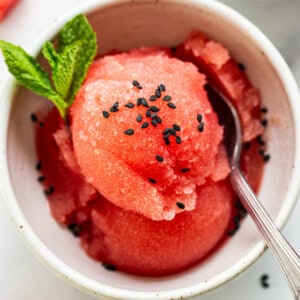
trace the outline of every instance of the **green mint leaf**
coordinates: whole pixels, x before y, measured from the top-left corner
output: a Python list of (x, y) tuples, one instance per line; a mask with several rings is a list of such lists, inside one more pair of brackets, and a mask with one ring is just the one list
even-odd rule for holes
[(75, 96), (82, 83), (85, 78), (87, 71), (97, 52), (97, 48), (96, 35), (87, 20), (83, 15), (77, 15), (62, 28), (58, 35), (58, 46), (56, 51), (52, 42), (46, 42), (43, 46), (42, 53), (47, 60), (51, 68), (52, 81), (38, 62), (21, 48), (10, 43), (0, 40), (0, 49), (1, 49), (10, 73), (15, 76), (19, 83), (35, 93), (47, 98), (51, 100), (57, 108), (64, 119), (68, 108), (72, 105)]
[(43, 55), (47, 60), (52, 69), (54, 69), (57, 63), (58, 57), (57, 53), (56, 52), (52, 43), (48, 41), (44, 43), (42, 51)]
[(65, 102), (60, 95), (53, 90), (50, 80), (46, 72), (42, 68), (35, 60), (33, 57), (28, 54), (21, 48), (10, 43), (0, 40), (0, 49), (1, 49), (6, 63), (10, 72), (16, 79), (23, 86), (37, 94), (47, 98), (51, 100), (58, 108), (62, 116), (64, 117), (64, 113), (66, 106)]
[(69, 96), (67, 100), (68, 105), (71, 105), (77, 92), (86, 76), (87, 71), (97, 52), (97, 46), (96, 35), (91, 26), (84, 15), (78, 15), (65, 25), (59, 33), (58, 40), (58, 53), (60, 54), (64, 52), (64, 48), (73, 44), (80, 40), (81, 44), (77, 52), (72, 82), (70, 87)]
[(31, 83), (27, 79), (35, 78), (40, 85), (43, 90), (48, 88), (52, 89), (49, 77), (39, 64), (28, 54), (21, 48), (10, 43), (4, 41), (0, 41), (0, 47), (2, 51), (4, 58), (9, 70), (15, 77), (19, 82), (20, 84), (27, 85)]
[(71, 86), (74, 79), (73, 77), (74, 75), (76, 64), (76, 57), (81, 45), (81, 41), (77, 41), (70, 45), (68, 45), (63, 49), (62, 53), (56, 53), (51, 43), (47, 42), (44, 46), (43, 51), (44, 56), (46, 57), (52, 69), (52, 77), (56, 90), (65, 100), (69, 99), (69, 95)]

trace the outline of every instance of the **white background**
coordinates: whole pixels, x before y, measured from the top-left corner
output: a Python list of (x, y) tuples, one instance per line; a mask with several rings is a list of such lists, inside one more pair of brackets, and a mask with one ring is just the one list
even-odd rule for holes
[[(2, 202), (0, 202), (0, 300), (91, 300), (94, 299), (69, 286), (57, 278), (38, 262), (26, 248), (20, 239), (14, 227)], [(287, 60), (296, 76), (296, 80), (300, 83), (300, 0), (224, 0), (223, 2), (234, 8), (246, 16), (260, 28), (273, 42), (279, 49)], [(209, 294), (196, 298), (200, 300), (223, 300), (227, 299), (234, 300), (266, 300), (270, 299), (279, 300), (287, 300), (292, 299), (284, 279), (269, 252), (267, 252), (252, 268), (232, 282)], [(0, 23), (0, 38), (20, 45), (27, 48), (41, 30), (55, 18), (57, 18), (69, 9), (89, 0), (21, 0), (9, 16)], [(300, 253), (300, 237), (299, 233), (300, 223), (300, 200), (297, 205), (284, 231), (286, 236)], [(0, 93), (9, 75), (0, 56)], [(270, 287), (266, 289), (261, 288), (260, 277), (264, 274), (268, 274)]]

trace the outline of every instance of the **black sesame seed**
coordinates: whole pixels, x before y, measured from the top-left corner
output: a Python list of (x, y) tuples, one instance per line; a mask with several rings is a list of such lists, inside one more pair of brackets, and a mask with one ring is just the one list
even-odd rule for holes
[(154, 119), (153, 120), (152, 118), (151, 123), (154, 127), (157, 127), (157, 121)]
[(237, 65), (240, 70), (244, 71), (246, 69), (244, 64), (242, 63), (238, 63)]
[(41, 170), (42, 166), (42, 162), (40, 161), (36, 164), (36, 168), (37, 170)]
[(185, 207), (185, 205), (181, 202), (176, 202), (177, 207), (181, 209), (184, 209)]
[(181, 171), (183, 173), (189, 172), (191, 170), (188, 168), (182, 168)]
[(167, 95), (163, 97), (163, 101), (170, 101), (172, 99), (170, 95)]
[(197, 120), (200, 124), (201, 123), (203, 118), (201, 114), (198, 114), (197, 116)]
[(132, 83), (132, 85), (136, 87), (140, 86), (140, 84), (137, 80), (133, 80)]
[(177, 48), (176, 46), (173, 46), (170, 48), (171, 52), (174, 52), (172, 53), (176, 52)]
[(198, 127), (197, 127), (199, 132), (203, 132), (204, 130), (204, 123), (203, 122), (199, 124)]
[(157, 112), (161, 110), (157, 107), (155, 106), (150, 106), (150, 110), (153, 112)]
[(157, 117), (156, 120), (158, 124), (162, 124), (162, 119), (159, 117)]
[(157, 97), (155, 95), (151, 95), (149, 99), (149, 101), (156, 101)]
[(264, 274), (260, 277), (260, 282), (262, 287), (264, 288), (268, 288), (270, 286), (268, 282), (269, 276), (270, 275)]
[(142, 98), (138, 98), (137, 101), (137, 106), (140, 106), (142, 103)]
[(112, 264), (102, 263), (102, 265), (106, 270), (111, 271), (117, 271), (117, 270), (116, 266)]
[(263, 149), (259, 149), (258, 153), (262, 156), (266, 155), (265, 154), (265, 150)]
[(168, 137), (164, 137), (164, 140), (166, 145), (170, 145), (170, 141)]
[(251, 147), (251, 142), (245, 142), (244, 145), (244, 149), (249, 150)]
[(147, 117), (151, 117), (151, 113), (150, 109), (147, 109), (146, 114)]
[(33, 113), (32, 112), (31, 117), (32, 122), (37, 122), (38, 120), (37, 116)]
[(109, 112), (107, 111), (102, 111), (103, 116), (104, 118), (108, 118), (109, 116)]
[(149, 106), (145, 98), (141, 98), (141, 104), (145, 107), (149, 107)]
[(153, 113), (152, 115), (151, 113), (151, 118), (153, 119), (157, 118), (157, 113)]
[(263, 155), (263, 160), (264, 162), (268, 162), (269, 161), (271, 157), (270, 154), (267, 154)]
[(110, 112), (114, 113), (115, 112), (119, 111), (118, 107), (114, 106), (110, 108)]
[(270, 284), (269, 286), (269, 283), (265, 282), (263, 284), (262, 282), (262, 287), (265, 288), (269, 288)]
[(268, 113), (268, 108), (264, 107), (262, 107), (261, 110), (262, 113)]
[(175, 109), (176, 107), (174, 103), (170, 102), (167, 103), (167, 104), (170, 108)]
[(264, 281), (268, 279), (269, 277), (269, 275), (265, 274), (264, 273), (261, 277), (261, 280)]
[(132, 103), (129, 103), (125, 104), (125, 107), (129, 108), (133, 108), (134, 106), (134, 104)]
[(54, 191), (54, 186), (52, 185), (46, 190), (44, 190), (44, 193), (47, 195), (51, 195)]
[(175, 124), (173, 124), (173, 127), (175, 131), (180, 131), (181, 129), (179, 125)]
[(155, 184), (156, 182), (156, 180), (152, 178), (148, 178), (148, 179), (150, 182)]
[(268, 124), (268, 120), (267, 119), (263, 119), (262, 121), (261, 119), (261, 123), (265, 128)]
[(261, 135), (258, 135), (257, 137), (257, 141), (259, 145), (264, 146), (265, 145), (265, 141), (263, 139)]
[(164, 158), (162, 156), (158, 155), (156, 155), (156, 160), (159, 162), (163, 162)]
[(68, 224), (67, 228), (68, 226), (68, 228), (72, 233), (75, 237), (79, 237), (82, 229), (81, 228), (78, 224), (74, 223), (69, 223), (71, 224)]
[(162, 97), (161, 96), (161, 92), (159, 88), (157, 88), (155, 92), (155, 96), (158, 98)]
[(119, 102), (115, 102), (110, 109), (110, 112), (115, 112), (119, 111)]
[(166, 88), (164, 84), (161, 84), (157, 87), (161, 90), (159, 91), (165, 91), (166, 89)]
[(39, 181), (37, 182), (41, 182), (45, 181), (46, 177), (44, 176), (39, 176), (37, 180)]
[(136, 119), (138, 121), (136, 122), (141, 122), (142, 120), (142, 116), (143, 115), (139, 114)]
[(147, 128), (149, 126), (148, 122), (144, 122), (141, 127), (142, 128)]
[(134, 134), (134, 130), (132, 129), (128, 129), (123, 132), (127, 135), (133, 135)]

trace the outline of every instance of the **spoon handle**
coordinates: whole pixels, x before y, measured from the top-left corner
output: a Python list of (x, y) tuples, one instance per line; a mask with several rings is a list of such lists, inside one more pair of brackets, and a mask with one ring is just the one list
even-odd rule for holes
[(300, 300), (300, 258), (276, 227), (245, 179), (237, 165), (232, 168), (231, 176), (230, 177), (233, 187), (238, 195), (248, 213), (250, 214), (265, 239), (268, 246), (273, 253), (279, 264), (284, 274), (293, 293), (294, 299)]

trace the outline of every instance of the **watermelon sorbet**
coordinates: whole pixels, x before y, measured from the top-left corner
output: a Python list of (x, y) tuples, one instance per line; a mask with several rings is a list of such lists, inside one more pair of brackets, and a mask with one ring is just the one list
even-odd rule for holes
[(70, 229), (75, 236), (79, 237), (82, 246), (89, 256), (101, 262), (109, 270), (121, 270), (129, 273), (152, 276), (171, 274), (193, 266), (218, 248), (228, 234), (237, 230), (241, 216), (237, 201), (228, 180), (229, 166), (225, 148), (222, 143), (223, 129), (210, 103), (206, 90), (207, 82), (213, 82), (235, 105), (241, 117), (245, 145), (241, 161), (242, 169), (253, 188), (257, 191), (264, 163), (270, 157), (265, 154), (261, 116), (260, 101), (258, 91), (251, 85), (244, 72), (245, 66), (233, 60), (226, 49), (220, 44), (199, 33), (193, 33), (187, 40), (175, 49), (159, 47), (144, 47), (123, 53), (117, 52), (99, 58), (91, 65), (84, 83), (78, 93), (69, 113), (68, 126), (64, 123), (55, 109), (37, 114), (41, 126), (37, 126), (37, 150), (40, 161), (38, 165), (41, 175), (38, 179), (43, 185), (48, 198), (52, 214), (56, 221)]

